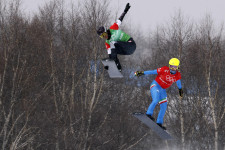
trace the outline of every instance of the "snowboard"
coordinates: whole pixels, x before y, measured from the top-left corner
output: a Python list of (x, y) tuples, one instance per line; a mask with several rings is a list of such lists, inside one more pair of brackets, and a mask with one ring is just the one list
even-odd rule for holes
[(139, 112), (135, 112), (134, 114), (133, 112), (133, 116), (140, 120), (143, 123), (153, 130), (161, 139), (166, 140), (172, 140), (174, 139), (167, 131), (163, 129), (159, 126), (145, 114)]
[(104, 66), (108, 66), (108, 71), (107, 69), (110, 78), (123, 78), (123, 76), (119, 70), (118, 69), (114, 60), (111, 60), (107, 58), (106, 59), (102, 59), (101, 62), (102, 62)]

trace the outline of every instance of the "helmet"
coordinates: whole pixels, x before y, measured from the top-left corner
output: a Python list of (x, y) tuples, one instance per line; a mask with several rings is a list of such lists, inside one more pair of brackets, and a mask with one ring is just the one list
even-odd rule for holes
[(171, 60), (170, 58), (169, 65), (178, 66), (179, 66), (180, 62), (177, 58), (172, 58)]
[(102, 26), (98, 28), (97, 33), (99, 36), (103, 33), (107, 31), (106, 30), (105, 27)]
[(169, 64), (169, 68), (172, 70), (179, 70), (179, 66), (180, 62), (177, 58), (172, 58), (171, 60), (170, 58)]

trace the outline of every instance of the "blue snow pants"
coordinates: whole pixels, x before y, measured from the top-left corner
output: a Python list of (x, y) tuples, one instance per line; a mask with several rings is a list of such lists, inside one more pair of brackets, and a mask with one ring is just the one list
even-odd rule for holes
[(155, 123), (163, 124), (163, 120), (167, 107), (167, 94), (165, 89), (163, 89), (155, 80), (151, 83), (150, 90), (151, 95), (152, 99), (152, 102), (148, 108), (147, 112), (146, 113), (146, 114), (151, 115), (153, 115), (153, 112), (155, 107), (159, 102), (160, 106), (160, 110), (158, 115), (157, 122)]

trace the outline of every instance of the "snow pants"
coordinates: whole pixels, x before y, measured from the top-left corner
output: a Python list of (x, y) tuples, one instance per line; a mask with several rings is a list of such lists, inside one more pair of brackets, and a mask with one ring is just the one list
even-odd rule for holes
[(152, 102), (148, 108), (147, 112), (146, 113), (146, 114), (151, 115), (153, 115), (153, 112), (155, 107), (159, 102), (160, 106), (160, 109), (156, 123), (163, 124), (163, 120), (167, 107), (167, 94), (165, 89), (163, 89), (155, 80), (151, 83), (150, 87), (150, 91), (152, 99)]
[(127, 42), (120, 42), (122, 41), (112, 42), (110, 43), (111, 51), (110, 59), (113, 59), (116, 63), (116, 64), (120, 66), (120, 63), (118, 57), (117, 59), (117, 54), (124, 55), (129, 55), (133, 54), (136, 48), (136, 44), (134, 40), (132, 39), (134, 38), (130, 38)]

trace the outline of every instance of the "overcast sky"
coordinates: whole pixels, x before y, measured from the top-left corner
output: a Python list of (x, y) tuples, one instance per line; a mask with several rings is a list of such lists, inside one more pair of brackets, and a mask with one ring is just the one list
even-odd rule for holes
[[(170, 19), (175, 13), (177, 11), (180, 9), (184, 16), (188, 16), (189, 18), (197, 21), (204, 17), (207, 13), (211, 15), (216, 24), (220, 24), (225, 22), (225, 0), (111, 0), (112, 5), (122, 13), (122, 12), (125, 7), (126, 3), (130, 2), (131, 8), (127, 15), (130, 20), (136, 25), (139, 25), (142, 29), (154, 28), (158, 25), (164, 23)], [(25, 8), (25, 12), (29, 12), (30, 13), (34, 12), (38, 10), (38, 6), (42, 6), (45, 2), (49, 2), (51, 0), (23, 0), (22, 6)], [(77, 0), (65, 0), (69, 2), (73, 1), (76, 5)]]

